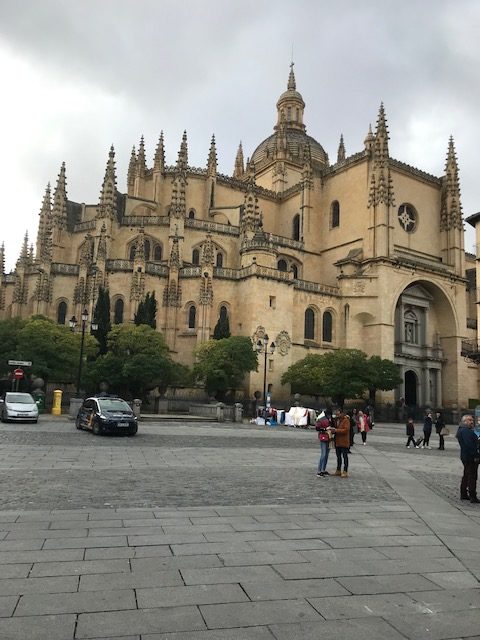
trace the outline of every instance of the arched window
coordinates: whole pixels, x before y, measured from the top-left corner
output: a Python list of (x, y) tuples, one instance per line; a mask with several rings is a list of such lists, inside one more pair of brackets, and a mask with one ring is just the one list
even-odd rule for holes
[(151, 245), (149, 240), (147, 238), (144, 243), (145, 260), (149, 260), (150, 258)]
[(296, 214), (293, 219), (292, 226), (292, 236), (294, 240), (300, 240), (300, 215)]
[(406, 310), (404, 316), (404, 342), (412, 344), (418, 344), (419, 340), (418, 319), (415, 313), (411, 310)]
[(340, 207), (339, 202), (336, 200), (332, 202), (331, 207), (331, 228), (339, 227), (340, 223)]
[(188, 328), (193, 330), (196, 326), (196, 308), (193, 304), (189, 307), (188, 314)]
[(67, 306), (66, 302), (62, 301), (61, 301), (58, 306), (57, 311), (57, 323), (65, 326), (65, 322), (67, 313)]
[(218, 252), (216, 256), (216, 267), (223, 267), (223, 254), (219, 252)]
[(219, 315), (220, 319), (222, 322), (226, 320), (228, 316), (228, 311), (226, 307), (225, 306), (221, 306)]
[(135, 258), (136, 249), (135, 248), (135, 244), (132, 244), (130, 248), (129, 254), (129, 258), (130, 260), (134, 260)]
[(162, 259), (162, 246), (160, 245), (156, 245), (154, 249), (154, 261), (161, 261)]
[(195, 217), (195, 211), (194, 209), (190, 209), (188, 214), (188, 218), (190, 219), (194, 219)]
[(114, 324), (122, 324), (123, 322), (124, 308), (124, 303), (123, 299), (120, 298), (116, 300), (114, 307)]
[(284, 259), (280, 259), (277, 264), (277, 269), (280, 271), (287, 271), (287, 263)]
[(296, 108), (296, 120), (298, 123), (299, 119), (299, 108)]
[(315, 336), (315, 315), (313, 309), (307, 308), (305, 312), (304, 333), (304, 338), (307, 339), (314, 340)]
[(323, 313), (322, 326), (322, 342), (332, 342), (332, 338), (333, 318), (331, 312), (327, 311)]
[(287, 119), (289, 123), (291, 120), (291, 107), (288, 107), (287, 110)]
[(292, 263), (291, 269), (290, 269), (292, 273), (294, 278), (297, 279), (298, 277), (298, 269), (297, 265), (293, 264)]
[(200, 254), (199, 249), (194, 249), (192, 252), (192, 264), (198, 266), (200, 262)]

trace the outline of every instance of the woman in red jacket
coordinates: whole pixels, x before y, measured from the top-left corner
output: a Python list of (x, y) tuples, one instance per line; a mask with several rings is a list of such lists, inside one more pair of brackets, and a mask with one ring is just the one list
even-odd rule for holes
[[(335, 476), (348, 477), (348, 456), (350, 440), (350, 421), (348, 417), (344, 412), (343, 409), (337, 409), (336, 413), (335, 428), (335, 443), (337, 459), (337, 469), (335, 473)], [(341, 470), (342, 464), (343, 459), (343, 471)]]

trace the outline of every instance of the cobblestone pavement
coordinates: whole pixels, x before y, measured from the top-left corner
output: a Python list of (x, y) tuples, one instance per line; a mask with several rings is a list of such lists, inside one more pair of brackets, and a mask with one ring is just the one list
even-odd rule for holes
[(0, 425), (0, 640), (318, 640), (479, 640), (480, 600), (480, 561), (476, 552), (480, 531), (480, 510), (473, 504), (458, 501), (457, 489), (461, 470), (456, 442), (450, 437), (445, 451), (406, 449), (403, 425), (376, 425), (365, 446), (355, 444), (348, 478), (317, 478), (318, 444), (315, 432), (291, 429), (200, 423), (142, 423), (136, 438), (101, 438), (76, 430), (71, 422), (43, 417), (38, 425)]

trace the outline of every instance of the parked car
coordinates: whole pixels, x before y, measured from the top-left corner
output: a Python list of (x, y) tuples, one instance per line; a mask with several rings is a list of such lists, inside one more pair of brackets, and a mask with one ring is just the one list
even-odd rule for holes
[(38, 407), (30, 393), (12, 392), (6, 392), (4, 397), (0, 401), (0, 418), (3, 422), (12, 421), (37, 423), (39, 414)]
[(92, 431), (96, 435), (101, 435), (107, 433), (120, 433), (132, 436), (136, 434), (138, 429), (137, 419), (132, 410), (125, 400), (117, 397), (91, 397), (85, 399), (77, 415), (76, 424), (76, 429), (87, 429)]

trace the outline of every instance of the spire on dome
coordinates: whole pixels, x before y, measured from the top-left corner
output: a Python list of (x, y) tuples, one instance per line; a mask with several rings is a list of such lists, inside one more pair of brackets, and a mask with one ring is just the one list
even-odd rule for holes
[(47, 185), (39, 214), (39, 222), (38, 226), (36, 247), (37, 251), (37, 258), (42, 258), (44, 252), (46, 241), (46, 235), (51, 234), (52, 213), (51, 196), (51, 188), (50, 181)]
[(293, 60), (290, 64), (290, 69), (287, 87), (288, 90), (296, 91), (296, 84), (294, 72), (293, 67), (294, 67), (294, 63)]
[(340, 139), (337, 155), (337, 162), (341, 162), (345, 160), (346, 154), (344, 142), (343, 134), (341, 134)]
[(217, 171), (217, 157), (215, 140), (215, 136), (212, 135), (207, 164), (207, 173), (210, 177), (216, 175)]
[(133, 145), (128, 168), (127, 179), (127, 183), (129, 190), (133, 190), (136, 172), (137, 162), (136, 150), (135, 145)]
[(116, 214), (116, 181), (115, 158), (115, 154), (113, 144), (110, 148), (109, 155), (107, 162), (105, 174), (101, 190), (99, 205), (97, 211), (97, 218), (102, 218), (113, 219)]
[(234, 168), (233, 177), (239, 179), (243, 177), (245, 171), (244, 168), (244, 160), (242, 142), (240, 141), (235, 160), (235, 164)]
[(462, 214), (462, 207), (460, 197), (460, 188), (458, 164), (455, 149), (453, 136), (450, 136), (448, 146), (445, 170), (445, 174), (442, 180), (442, 198), (440, 226), (441, 230), (448, 230), (454, 228), (463, 229)]
[(164, 140), (163, 131), (161, 131), (155, 153), (154, 160), (154, 170), (158, 171), (163, 172), (165, 168), (165, 159)]
[(56, 227), (61, 230), (66, 228), (67, 214), (67, 203), (66, 180), (66, 175), (65, 162), (63, 162), (58, 177), (53, 199), (53, 208), (52, 212), (53, 222)]
[(373, 148), (375, 140), (375, 137), (372, 131), (372, 127), (370, 122), (368, 132), (364, 140), (365, 149), (370, 152)]

